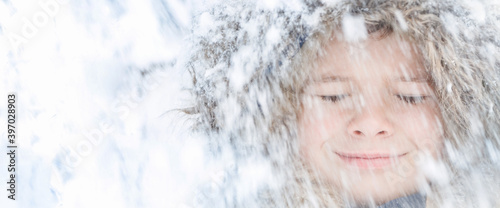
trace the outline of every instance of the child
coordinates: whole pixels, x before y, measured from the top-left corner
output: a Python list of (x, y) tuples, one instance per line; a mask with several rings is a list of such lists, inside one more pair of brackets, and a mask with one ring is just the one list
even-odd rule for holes
[[(498, 174), (498, 160), (495, 156), (499, 141), (496, 132), (499, 128), (497, 105), (500, 99), (497, 83), (500, 60), (498, 33), (498, 19), (487, 17), (474, 20), (460, 2), (394, 1), (343, 1), (334, 3), (306, 2), (303, 10), (252, 10), (241, 2), (227, 5), (200, 16), (205, 20), (225, 20), (213, 23), (217, 27), (206, 31), (208, 35), (193, 35), (193, 41), (197, 43), (189, 66), (192, 73), (196, 103), (193, 113), (198, 115), (198, 129), (210, 134), (215, 153), (230, 144), (237, 162), (260, 155), (271, 161), (275, 178), (294, 179), (280, 185), (280, 191), (258, 191), (259, 206), (305, 206), (334, 207), (367, 206), (430, 207), (451, 204), (455, 207), (467, 207), (479, 205), (497, 206), (498, 181), (492, 178)], [(226, 206), (244, 206), (237, 200)], [(471, 28), (480, 29), (481, 33), (473, 34)]]

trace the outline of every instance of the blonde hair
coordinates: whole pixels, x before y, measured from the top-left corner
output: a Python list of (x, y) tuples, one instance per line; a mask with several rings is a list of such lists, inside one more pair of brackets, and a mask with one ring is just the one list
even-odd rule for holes
[[(484, 151), (487, 143), (499, 148), (499, 143), (495, 130), (500, 129), (499, 110), (495, 106), (500, 105), (500, 92), (497, 84), (500, 61), (498, 30), (494, 25), (498, 19), (487, 19), (481, 23), (459, 13), (464, 7), (452, 1), (433, 2), (417, 0), (362, 1), (342, 1), (332, 7), (317, 1), (306, 2), (309, 14), (250, 11), (241, 7), (238, 16), (232, 19), (222, 11), (213, 10), (210, 15), (226, 17), (228, 21), (207, 34), (222, 36), (219, 41), (212, 41), (204, 37), (194, 38), (200, 47), (193, 54), (188, 66), (193, 78), (195, 106), (188, 112), (197, 116), (196, 129), (214, 135), (213, 148), (228, 142), (240, 151), (247, 150), (239, 156), (246, 156), (248, 151), (266, 155), (275, 165), (277, 174), (287, 178), (295, 178), (285, 185), (281, 193), (267, 193), (269, 206), (275, 205), (286, 206), (340, 205), (339, 195), (332, 192), (309, 167), (301, 162), (296, 139), (296, 116), (301, 109), (300, 97), (304, 82), (308, 76), (307, 68), (313, 68), (322, 48), (335, 31), (341, 28), (342, 18), (347, 14), (362, 16), (369, 33), (381, 34), (380, 38), (392, 33), (407, 38), (417, 45), (438, 98), (447, 139), (452, 150), (461, 151), (470, 146)], [(269, 47), (250, 38), (250, 34), (242, 32), (242, 22), (254, 16), (261, 18), (264, 23), (259, 35), (264, 37), (265, 31), (276, 25), (289, 32), (281, 36), (281, 42)], [(249, 63), (256, 69), (250, 72), (240, 89), (232, 89), (231, 70)], [(255, 57), (249, 57), (253, 62), (236, 63), (233, 58), (241, 47), (254, 44), (261, 51), (254, 51)], [(470, 165), (484, 158), (479, 151), (470, 153), (466, 160)], [(318, 24), (306, 25), (308, 15), (321, 19)], [(475, 36), (469, 33), (470, 28), (481, 29), (481, 33)], [(454, 28), (447, 28), (444, 20), (455, 22)], [(232, 116), (227, 114), (228, 107), (237, 108)], [(452, 158), (449, 165), (455, 168)]]

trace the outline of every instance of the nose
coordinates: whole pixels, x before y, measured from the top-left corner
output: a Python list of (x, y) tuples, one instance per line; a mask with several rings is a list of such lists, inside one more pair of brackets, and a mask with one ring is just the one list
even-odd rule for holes
[(366, 106), (362, 107), (359, 112), (355, 113), (348, 125), (347, 129), (349, 134), (354, 138), (385, 138), (393, 135), (394, 129), (392, 122), (388, 119), (387, 114), (386, 108), (384, 106), (376, 105)]

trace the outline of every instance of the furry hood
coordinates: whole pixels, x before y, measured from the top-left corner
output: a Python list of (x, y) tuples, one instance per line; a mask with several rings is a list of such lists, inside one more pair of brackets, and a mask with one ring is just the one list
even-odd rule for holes
[[(187, 66), (192, 76), (193, 107), (185, 110), (195, 118), (195, 130), (208, 135), (210, 148), (214, 158), (223, 158), (224, 151), (230, 151), (236, 166), (258, 158), (269, 161), (275, 178), (289, 179), (272, 187), (267, 186), (251, 195), (262, 203), (275, 206), (326, 206), (336, 200), (322, 199), (323, 191), (302, 191), (315, 189), (313, 184), (307, 181), (312, 179), (297, 162), (299, 157), (296, 136), (296, 112), (299, 105), (300, 83), (305, 75), (297, 70), (301, 59), (311, 59), (303, 54), (303, 48), (321, 46), (321, 36), (329, 32), (331, 26), (340, 26), (345, 15), (358, 15), (363, 17), (367, 25), (384, 25), (399, 33), (409, 33), (427, 54), (425, 64), (434, 81), (446, 127), (450, 135), (447, 139), (446, 152), (450, 161), (449, 167), (445, 167), (449, 180), (436, 181), (436, 189), (430, 197), (437, 206), (447, 205), (454, 207), (490, 206), (499, 198), (500, 144), (500, 83), (500, 10), (498, 5), (481, 1), (434, 1), (412, 0), (366, 1), (354, 0), (349, 1), (296, 1), (272, 5), (263, 1), (233, 1), (210, 5), (206, 10), (197, 16), (190, 40), (190, 59)], [(233, 200), (216, 201), (209, 202), (224, 206), (251, 207), (257, 204), (233, 196)], [(232, 181), (238, 181), (240, 171), (234, 170), (226, 183), (223, 194), (240, 191)], [(263, 190), (272, 190), (280, 190), (272, 193)], [(315, 197), (306, 193), (316, 193)]]

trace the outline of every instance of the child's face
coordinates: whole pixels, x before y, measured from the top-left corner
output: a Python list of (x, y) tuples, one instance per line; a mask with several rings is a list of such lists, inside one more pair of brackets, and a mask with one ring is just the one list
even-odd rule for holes
[(441, 119), (437, 101), (422, 62), (422, 57), (416, 52), (412, 44), (393, 35), (391, 35), (380, 40), (369, 39), (359, 43), (349, 43), (333, 39), (326, 48), (325, 53), (318, 63), (318, 68), (314, 70), (311, 81), (305, 89), (305, 98), (299, 118), (299, 139), (302, 153), (306, 160), (319, 170), (323, 178), (358, 201), (375, 200), (378, 204), (416, 191), (417, 185), (425, 180), (418, 165), (426, 158), (436, 158), (439, 154), (442, 138)]

